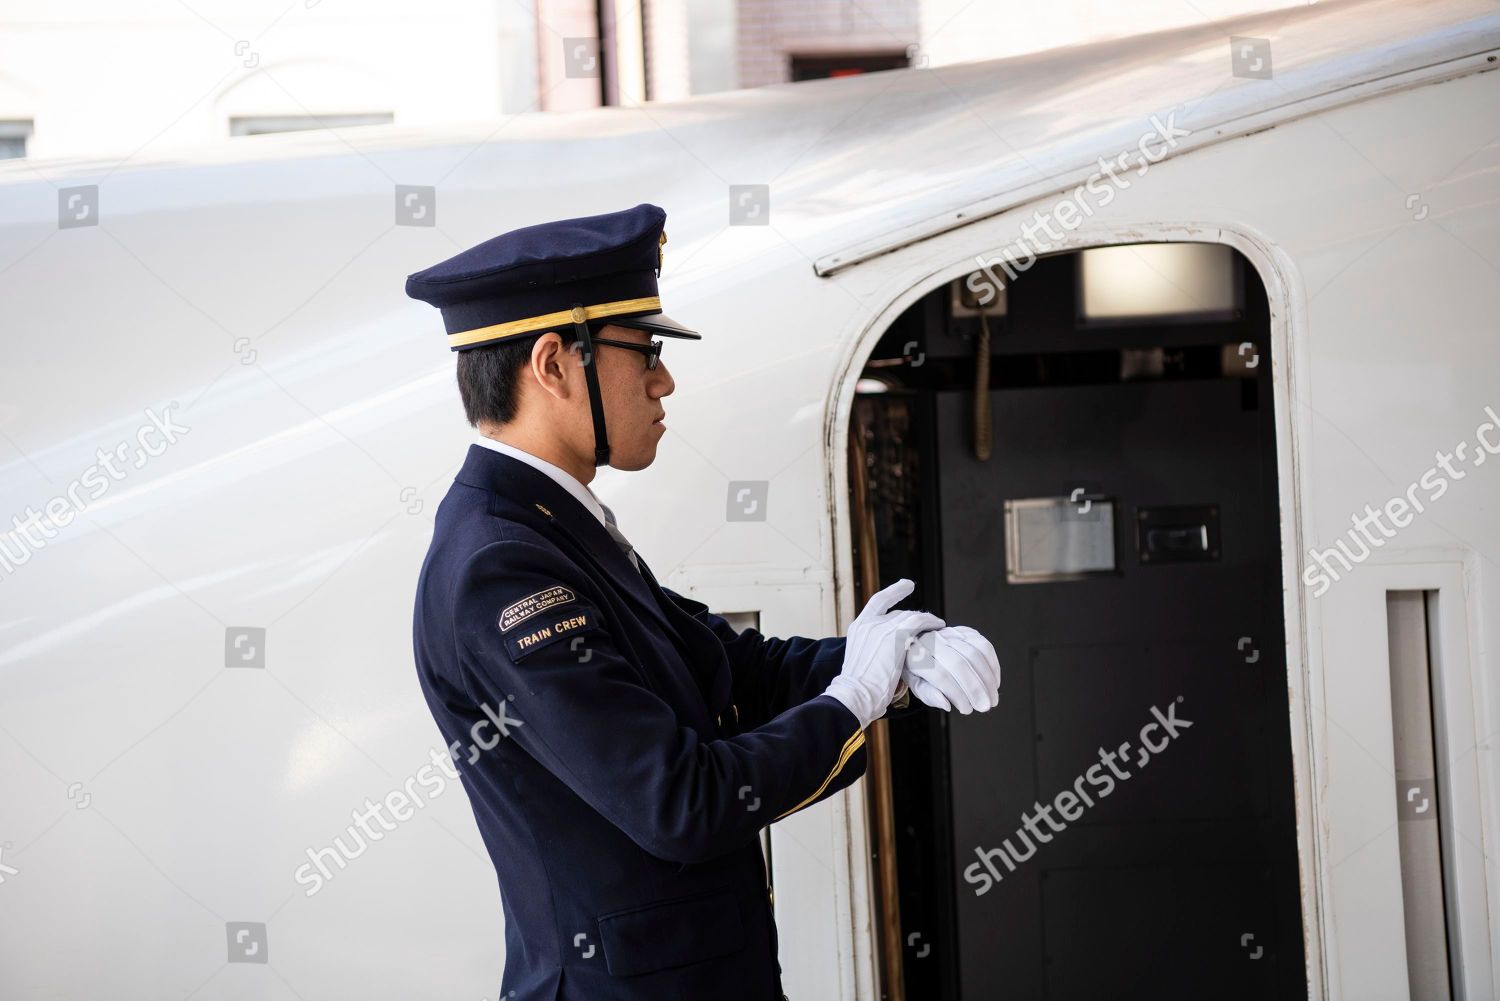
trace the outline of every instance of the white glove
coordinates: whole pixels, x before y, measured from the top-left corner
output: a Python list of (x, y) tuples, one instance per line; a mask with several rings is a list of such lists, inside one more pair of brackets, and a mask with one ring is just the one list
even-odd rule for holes
[(994, 648), (984, 636), (967, 626), (955, 626), (921, 634), (908, 650), (902, 675), (912, 694), (927, 705), (949, 711), (956, 709), (962, 714), (987, 711), (998, 704), (1001, 670)]
[(914, 582), (904, 578), (872, 596), (848, 629), (843, 669), (824, 692), (839, 700), (859, 720), (862, 730), (884, 714), (894, 697), (908, 647), (923, 630), (943, 629), (944, 621), (928, 612), (903, 610), (889, 611), (893, 605), (914, 591)]

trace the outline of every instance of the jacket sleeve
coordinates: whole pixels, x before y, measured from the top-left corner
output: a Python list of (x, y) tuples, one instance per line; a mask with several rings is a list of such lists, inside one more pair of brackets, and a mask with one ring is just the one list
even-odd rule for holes
[[(846, 643), (846, 637), (834, 637), (816, 640), (795, 636), (784, 639), (766, 637), (754, 629), (735, 631), (724, 618), (708, 610), (707, 605), (662, 587), (663, 592), (682, 608), (710, 628), (724, 646), (733, 676), (734, 697), (742, 725), (754, 726), (784, 711), (821, 695), (842, 669)], [(926, 707), (913, 698), (907, 708), (889, 708), (884, 718), (901, 718)]]
[(707, 740), (679, 721), (671, 707), (656, 694), (591, 589), (588, 579), (560, 554), (521, 540), (492, 542), (469, 559), (458, 582), (454, 626), (470, 696), (481, 706), (505, 703), (511, 739), (644, 850), (660, 858), (686, 864), (718, 856), (750, 842), (761, 828), (848, 785), (864, 771), (864, 733), (854, 715), (831, 695), (812, 698), (728, 739)]

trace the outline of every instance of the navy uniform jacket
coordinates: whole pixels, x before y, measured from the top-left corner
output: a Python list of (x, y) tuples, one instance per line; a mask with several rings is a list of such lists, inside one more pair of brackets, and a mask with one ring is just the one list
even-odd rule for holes
[(465, 463), (437, 512), (434, 537), (419, 578), (414, 619), (415, 660), (425, 696), (453, 756), (499, 879), (505, 920), (505, 967), (500, 995), (510, 1001), (649, 999), (653, 1001), (773, 1001), (781, 997), (776, 935), (758, 831), (852, 783), (865, 770), (864, 734), (851, 711), (823, 691), (842, 668), (845, 639), (773, 639), (748, 629), (738, 633), (704, 605), (658, 586), (643, 559), (638, 573), (592, 513), (549, 476), (502, 453), (471, 444)]

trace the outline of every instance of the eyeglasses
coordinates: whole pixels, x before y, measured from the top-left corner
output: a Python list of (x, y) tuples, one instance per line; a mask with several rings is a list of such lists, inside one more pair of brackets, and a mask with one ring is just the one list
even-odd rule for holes
[(642, 344), (598, 337), (591, 337), (592, 343), (601, 344), (623, 348), (639, 352), (645, 355), (646, 365), (647, 370), (656, 370), (663, 345), (660, 340), (652, 340), (647, 344)]

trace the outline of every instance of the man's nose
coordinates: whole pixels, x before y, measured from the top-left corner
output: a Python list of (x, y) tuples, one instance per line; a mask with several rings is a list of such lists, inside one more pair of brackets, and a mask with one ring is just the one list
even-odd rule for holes
[(651, 374), (655, 377), (653, 388), (659, 391), (654, 394), (654, 399), (670, 395), (675, 389), (675, 383), (665, 362), (659, 359), (657, 367)]

